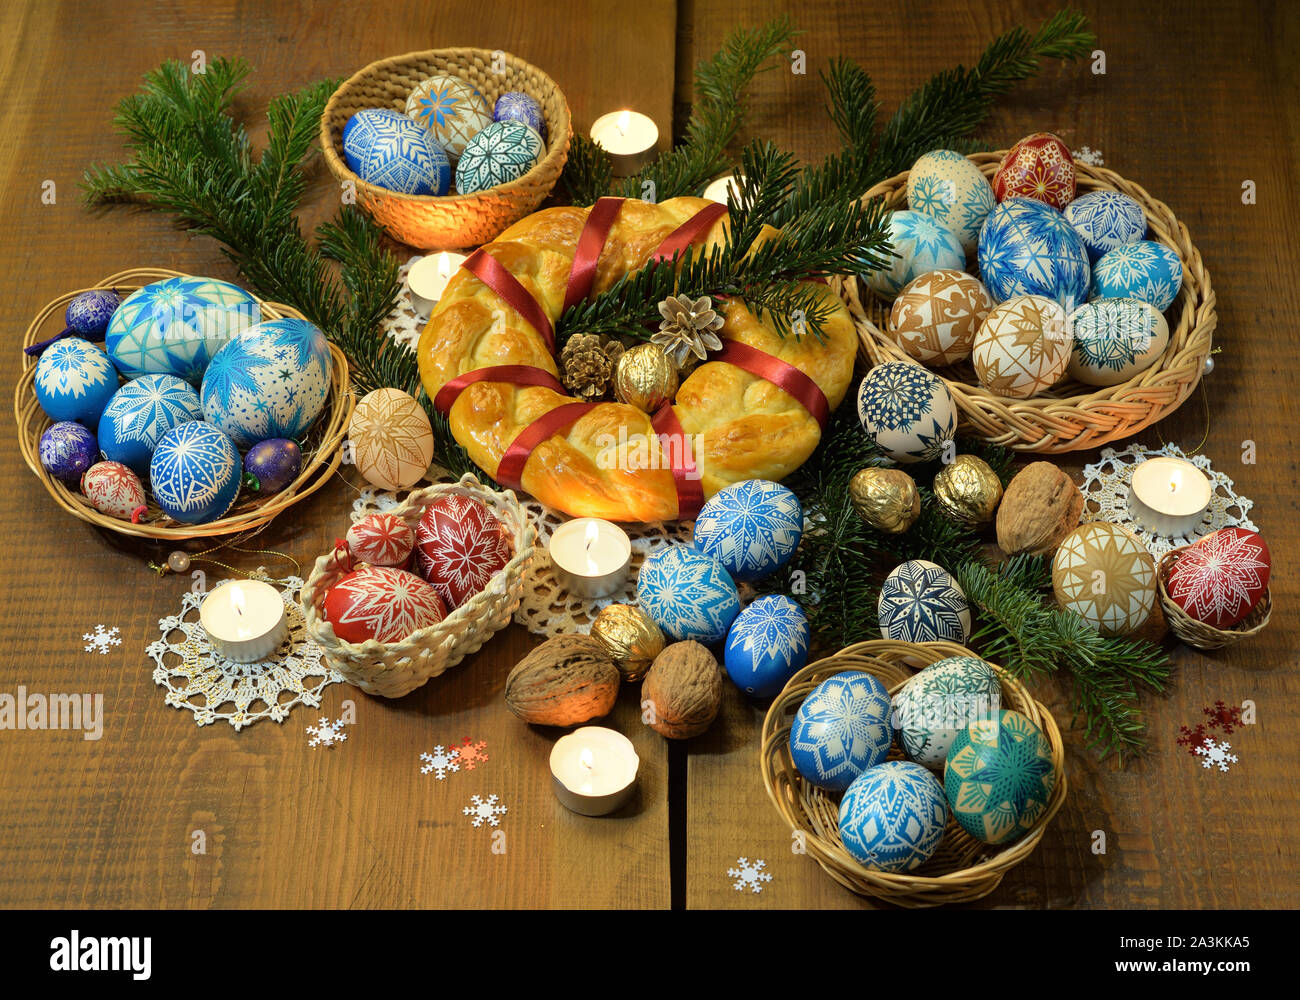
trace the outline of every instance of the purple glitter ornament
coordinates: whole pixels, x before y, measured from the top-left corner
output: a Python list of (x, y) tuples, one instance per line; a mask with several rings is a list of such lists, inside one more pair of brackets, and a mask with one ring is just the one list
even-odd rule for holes
[(540, 104), (528, 94), (517, 91), (503, 93), (496, 101), (493, 114), (494, 121), (514, 121), (522, 123), (534, 129), (545, 141), (547, 134), (547, 124)]
[(111, 317), (123, 300), (115, 291), (108, 289), (93, 289), (79, 295), (72, 300), (65, 313), (65, 322), (68, 328), (81, 337), (95, 341), (103, 340)]
[(39, 443), (39, 453), (42, 466), (52, 475), (59, 479), (72, 484), (78, 484), (82, 476), (97, 460), (99, 451), (95, 435), (82, 425), (73, 421), (62, 421), (53, 424), (42, 433)]
[(301, 468), (302, 456), (300, 447), (293, 440), (274, 438), (261, 441), (249, 448), (244, 461), (244, 472), (256, 481), (255, 489), (263, 496), (280, 492), (296, 479)]

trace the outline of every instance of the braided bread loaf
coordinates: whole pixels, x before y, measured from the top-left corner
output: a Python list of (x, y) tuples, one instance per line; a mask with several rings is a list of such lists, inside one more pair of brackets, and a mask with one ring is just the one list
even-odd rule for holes
[[(536, 498), (571, 515), (649, 522), (678, 517), (678, 499), (669, 456), (662, 455), (648, 415), (628, 404), (600, 403), (565, 430), (539, 443), (523, 468), (522, 487)], [(776, 386), (726, 362), (701, 363), (682, 383), (673, 408), (684, 432), (691, 437), (705, 498), (732, 483), (749, 478), (781, 479), (806, 461), (821, 437), (818, 422), (795, 398)], [(451, 279), (423, 331), (418, 348), (420, 375), (430, 399), (456, 375), (495, 365), (528, 365), (558, 374), (544, 338), (495, 292), (464, 268)], [(576, 245), (589, 210), (562, 206), (541, 211), (518, 222), (485, 248), (537, 301), (553, 323), (560, 315)], [(843, 398), (851, 378), (857, 342), (852, 320), (835, 293), (819, 285), (820, 292), (834, 308), (821, 343), (811, 336), (783, 338), (736, 299), (726, 303), (722, 339), (732, 339), (775, 356), (804, 372), (821, 388), (833, 410)], [(520, 432), (544, 413), (574, 400), (545, 387), (480, 381), (465, 388), (449, 411), (451, 431), (476, 464), (495, 477), (503, 455)], [(625, 201), (600, 255), (592, 295), (605, 291), (623, 274), (641, 268), (670, 233), (710, 203), (699, 198), (676, 198), (660, 204)], [(647, 467), (631, 467), (617, 446), (620, 439), (651, 454)], [(705, 247), (724, 238), (725, 214), (701, 242)]]

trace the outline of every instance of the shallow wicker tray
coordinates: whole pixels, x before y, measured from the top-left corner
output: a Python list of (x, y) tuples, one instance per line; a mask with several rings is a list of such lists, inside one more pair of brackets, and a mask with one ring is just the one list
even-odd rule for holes
[[(863, 671), (880, 679), (892, 695), (917, 672), (903, 663), (906, 658), (926, 665), (953, 656), (978, 656), (954, 643), (911, 644), (889, 640), (874, 640), (857, 644), (807, 666), (794, 675), (770, 707), (763, 723), (760, 764), (767, 793), (784, 820), (794, 829), (806, 832), (806, 850), (831, 877), (853, 892), (909, 908), (973, 901), (995, 891), (1006, 872), (1029, 856), (1041, 840), (1045, 828), (1064, 802), (1067, 790), (1062, 737), (1053, 716), (1002, 668), (992, 664), (1002, 684), (1002, 708), (1021, 712), (1040, 727), (1050, 743), (1058, 780), (1045, 810), (1032, 830), (1010, 843), (992, 846), (975, 840), (950, 815), (943, 841), (935, 855), (924, 865), (909, 874), (894, 874), (867, 869), (845, 850), (838, 832), (839, 796), (806, 783), (793, 764), (789, 751), (789, 734), (797, 708), (820, 681), (846, 671)], [(904, 759), (896, 742), (889, 755), (890, 760)]]
[[(1101, 388), (1067, 380), (1034, 399), (1019, 400), (998, 396), (978, 384), (970, 363), (936, 372), (947, 383), (957, 404), (963, 433), (1022, 452), (1057, 453), (1093, 448), (1134, 433), (1170, 414), (1189, 396), (1203, 374), (1217, 320), (1215, 295), (1200, 254), (1186, 229), (1168, 206), (1152, 197), (1144, 188), (1106, 169), (1076, 162), (1078, 193), (1117, 189), (1141, 203), (1149, 226), (1147, 237), (1174, 249), (1184, 265), (1184, 283), (1174, 303), (1166, 313), (1171, 334), (1168, 347), (1152, 366), (1120, 385)], [(891, 360), (913, 361), (887, 333), (890, 304), (881, 301), (855, 277), (832, 279), (858, 325), (861, 357), (869, 366)], [(905, 206), (908, 171), (873, 186), (863, 200), (881, 197), (890, 210)], [(969, 157), (991, 180), (1005, 151), (973, 154)]]
[[(299, 476), (283, 491), (263, 498), (244, 491), (224, 518), (202, 524), (185, 524), (165, 516), (149, 495), (147, 513), (138, 525), (106, 515), (94, 509), (79, 492), (50, 475), (41, 465), (38, 439), (51, 422), (38, 403), (33, 388), (38, 357), (24, 355), (24, 369), (15, 386), (14, 406), (20, 450), (25, 461), (61, 508), (88, 523), (119, 534), (180, 542), (188, 539), (216, 537), (257, 529), (319, 489), (340, 466), (342, 444), (354, 406), (346, 358), (338, 347), (330, 344), (332, 367), (330, 388), (322, 415), (301, 443), (303, 460)], [(66, 307), (72, 299), (88, 289), (81, 289), (59, 296), (40, 311), (28, 327), (23, 342), (24, 348), (61, 332)], [(125, 296), (145, 284), (186, 274), (159, 268), (134, 268), (108, 276), (92, 288), (115, 288)], [(292, 306), (259, 300), (263, 319), (306, 318)]]
[[(358, 201), (396, 240), (423, 250), (459, 249), (490, 242), (509, 226), (534, 211), (556, 185), (567, 159), (571, 135), (571, 118), (566, 99), (556, 83), (540, 69), (509, 53), (498, 54), (505, 70), (493, 73), (494, 51), (475, 48), (448, 48), (414, 52), (373, 62), (345, 81), (328, 100), (320, 124), (320, 141), (328, 167), (339, 180), (354, 183)], [(388, 108), (404, 113), (407, 95), (424, 80), (438, 74), (456, 75), (473, 85), (492, 106), (503, 92), (518, 90), (533, 96), (542, 107), (548, 129), (546, 154), (527, 174), (512, 182), (469, 195), (423, 196), (403, 194), (366, 183), (349, 169), (343, 156), (342, 131), (349, 118), (361, 109)]]
[(1201, 650), (1218, 650), (1261, 632), (1270, 621), (1272, 609), (1271, 588), (1266, 588), (1264, 595), (1245, 617), (1229, 629), (1220, 629), (1192, 618), (1170, 598), (1167, 589), (1169, 575), (1177, 559), (1189, 546), (1172, 549), (1162, 557), (1157, 568), (1157, 581), (1159, 600), (1170, 629), (1181, 641)]

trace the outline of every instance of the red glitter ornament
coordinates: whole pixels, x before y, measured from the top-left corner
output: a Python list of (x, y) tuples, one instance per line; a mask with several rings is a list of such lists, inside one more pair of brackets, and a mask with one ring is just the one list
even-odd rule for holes
[(407, 571), (385, 567), (364, 566), (341, 578), (327, 593), (324, 604), (325, 617), (332, 624), (336, 637), (355, 644), (371, 639), (386, 643), (401, 641), (415, 631), (441, 621), (447, 612), (439, 595), (430, 584)]
[(1074, 199), (1076, 190), (1075, 165), (1068, 146), (1057, 136), (1049, 132), (1038, 132), (1025, 137), (1013, 145), (1004, 156), (993, 178), (993, 191), (999, 203), (1010, 198), (1033, 198), (1062, 211)]
[(450, 494), (435, 501), (426, 508), (416, 528), (416, 559), (421, 574), (438, 592), (450, 607), (458, 607), (475, 594), (484, 589), (495, 573), (505, 566), (513, 554), (510, 532), (481, 500), (457, 494)]
[(463, 738), (462, 744), (453, 747), (458, 753), (457, 763), (469, 770), (473, 770), (476, 763), (486, 762), (489, 758), (486, 752), (487, 746), (486, 742), (481, 740), (475, 743), (468, 736)]

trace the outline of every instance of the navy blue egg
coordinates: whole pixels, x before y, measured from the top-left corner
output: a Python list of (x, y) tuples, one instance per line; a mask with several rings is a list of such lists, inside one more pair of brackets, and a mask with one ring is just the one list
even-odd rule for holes
[(215, 426), (201, 421), (190, 421), (176, 426), (164, 435), (154, 452), (150, 467), (151, 484), (155, 499), (164, 513), (178, 521), (191, 524), (206, 523), (224, 516), (235, 502), (240, 488), (240, 455), (229, 437)]
[(280, 492), (297, 477), (301, 468), (302, 454), (298, 444), (290, 439), (275, 438), (261, 441), (251, 447), (244, 458), (244, 472), (257, 479), (257, 492), (266, 495)]
[(885, 761), (892, 743), (891, 700), (887, 690), (877, 678), (864, 672), (847, 671), (828, 678), (811, 691), (796, 713), (789, 736), (789, 747), (792, 761), (802, 777), (817, 787), (832, 791), (843, 791), (864, 771)]
[(810, 640), (810, 628), (804, 611), (797, 603), (782, 595), (768, 595), (755, 601), (742, 611), (731, 627), (725, 650), (725, 664), (728, 676), (743, 691), (750, 696), (764, 698), (773, 696), (780, 692), (789, 678), (807, 663)]
[(42, 465), (51, 475), (74, 486), (79, 483), (82, 475), (97, 461), (99, 450), (95, 435), (82, 425), (71, 421), (62, 421), (52, 425), (43, 432), (39, 441), (39, 454)]
[(104, 339), (110, 319), (123, 299), (112, 289), (93, 289), (77, 296), (71, 301), (65, 313), (65, 324), (81, 337), (96, 341)]

